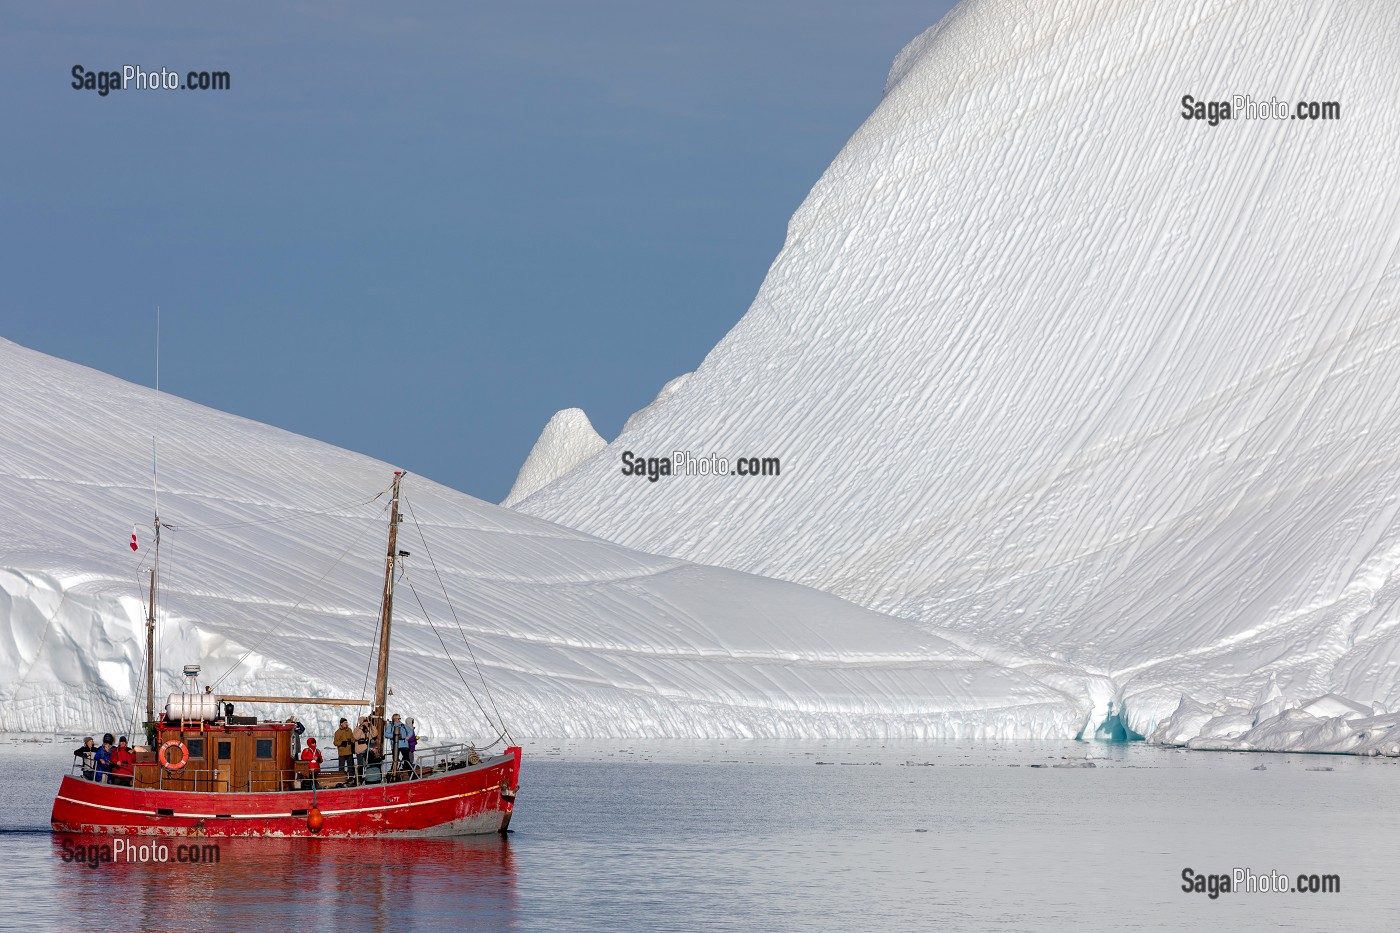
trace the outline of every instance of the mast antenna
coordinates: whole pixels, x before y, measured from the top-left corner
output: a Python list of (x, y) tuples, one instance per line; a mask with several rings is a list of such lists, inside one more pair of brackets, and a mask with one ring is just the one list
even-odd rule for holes
[(159, 566), (161, 521), (159, 517), (157, 433), (159, 424), (160, 394), (159, 385), (160, 317), (160, 305), (157, 306), (155, 345), (155, 416), (152, 428), (152, 475), (154, 514), (153, 520), (155, 541), (150, 583), (146, 632), (146, 720), (149, 724), (155, 720), (154, 679), (157, 575)]
[(153, 496), (155, 515), (158, 523), (159, 508), (158, 489), (158, 475), (157, 432), (159, 424), (160, 411), (160, 307), (158, 304), (157, 309), (155, 339), (155, 380), (154, 384), (155, 402), (155, 419), (152, 426), (153, 482)]

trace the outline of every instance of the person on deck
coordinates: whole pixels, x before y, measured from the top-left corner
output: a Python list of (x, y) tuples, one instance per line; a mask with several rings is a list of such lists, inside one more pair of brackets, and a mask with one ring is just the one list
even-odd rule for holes
[(126, 736), (121, 736), (117, 748), (110, 753), (110, 760), (112, 771), (112, 783), (124, 786), (131, 786), (134, 773), (134, 756), (128, 746), (128, 740)]
[(74, 751), (74, 756), (81, 761), (82, 777), (90, 781), (95, 780), (95, 754), (97, 750), (92, 737), (85, 737), (83, 745)]
[(368, 761), (373, 764), (377, 764), (383, 762), (383, 721), (375, 717), (370, 717), (367, 721), (367, 727), (369, 739), (369, 748)]
[(408, 761), (410, 766), (413, 766), (416, 749), (418, 743), (419, 737), (416, 731), (416, 726), (414, 718), (410, 717), (406, 720), (410, 731), (410, 736), (408, 742)]
[(348, 724), (348, 719), (342, 717), (339, 722), (339, 727), (332, 738), (337, 751), (339, 772), (343, 773), (348, 781), (353, 775), (354, 735)]
[(412, 731), (401, 719), (400, 715), (396, 713), (392, 716), (387, 736), (387, 750), (390, 758), (391, 766), (397, 769), (401, 758), (404, 766), (411, 769), (412, 763), (409, 748), (409, 737)]
[(292, 736), (294, 757), (299, 756), (302, 750), (301, 745), (301, 737), (305, 731), (305, 727), (294, 714), (287, 719), (287, 723), (293, 724)]
[(368, 719), (363, 716), (352, 734), (354, 745), (354, 776), (357, 781), (363, 781), (367, 766), (371, 732)]
[(323, 759), (322, 754), (316, 746), (316, 740), (313, 736), (307, 739), (307, 744), (301, 753), (300, 757), (302, 761), (308, 762), (307, 769), (311, 787), (315, 788), (317, 784), (317, 779)]
[(112, 768), (111, 759), (114, 748), (114, 737), (110, 732), (103, 735), (103, 743), (94, 753), (95, 781), (100, 782), (110, 782)]

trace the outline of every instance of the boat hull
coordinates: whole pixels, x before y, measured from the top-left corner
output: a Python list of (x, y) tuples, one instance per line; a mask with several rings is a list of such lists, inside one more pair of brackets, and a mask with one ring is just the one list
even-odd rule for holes
[[(249, 793), (218, 793), (148, 789), (102, 784), (69, 776), (64, 776), (50, 817), (54, 831), (78, 833), (220, 837), (249, 836), (310, 836), (333, 837), (384, 836), (445, 836), (505, 832), (510, 822), (519, 785), (521, 749), (513, 746), (502, 755), (478, 765), (412, 780), (355, 787)], [(324, 819), (318, 832), (312, 830), (307, 817), (314, 806)]]

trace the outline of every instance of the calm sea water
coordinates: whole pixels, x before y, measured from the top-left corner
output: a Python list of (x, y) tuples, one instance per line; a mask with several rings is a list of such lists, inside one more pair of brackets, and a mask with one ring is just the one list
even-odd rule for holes
[[(1149, 929), (1296, 930), (1388, 929), (1400, 913), (1395, 881), (1400, 862), (1400, 762), (1332, 756), (1189, 753), (1141, 746), (1031, 745), (907, 742), (537, 742), (527, 746), (518, 810), (510, 836), (426, 841), (222, 840), (218, 865), (70, 863), (46, 825), (53, 794), (76, 740), (0, 738), (0, 858), (6, 889), (0, 928), (134, 930), (381, 930), (469, 928), (480, 930), (1035, 930), (1112, 931)], [(1340, 875), (1340, 894), (1189, 894), (1180, 890), (1185, 867), (1199, 871)], [(1096, 768), (1053, 767), (1081, 762), (1088, 754)]]

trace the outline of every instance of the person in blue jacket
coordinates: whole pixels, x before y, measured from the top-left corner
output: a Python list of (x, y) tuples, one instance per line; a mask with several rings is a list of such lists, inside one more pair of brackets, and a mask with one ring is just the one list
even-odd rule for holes
[(93, 757), (95, 768), (95, 778), (96, 782), (111, 783), (112, 763), (112, 754), (114, 750), (114, 737), (110, 732), (103, 735), (102, 745), (94, 752)]
[(388, 747), (396, 752), (395, 765), (401, 760), (404, 767), (409, 769), (413, 766), (410, 740), (415, 738), (414, 731), (412, 727), (402, 722), (400, 715), (396, 713), (391, 718), (391, 722), (387, 731)]

